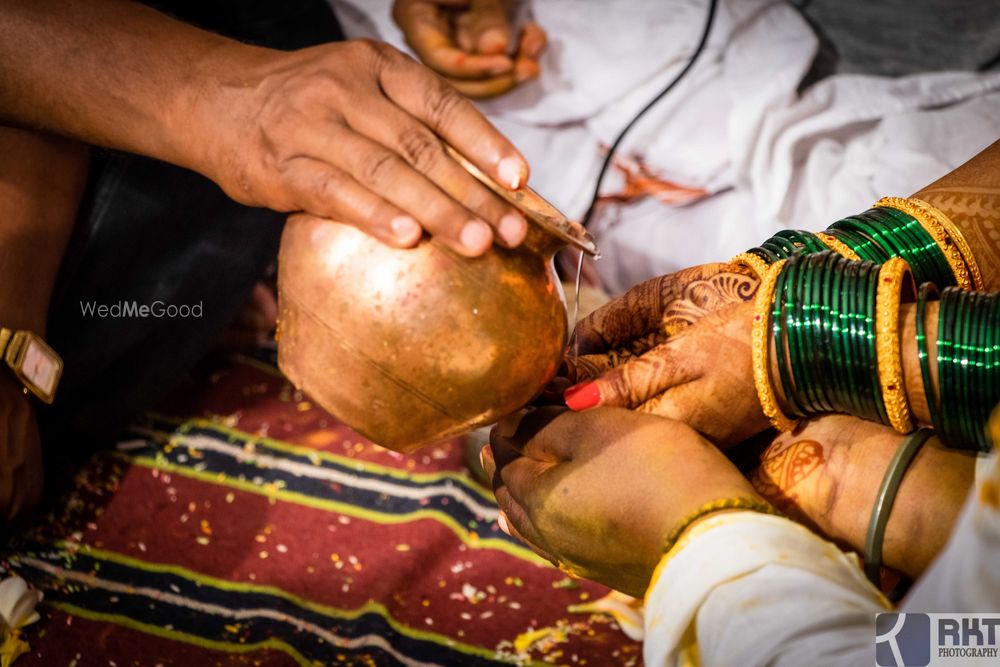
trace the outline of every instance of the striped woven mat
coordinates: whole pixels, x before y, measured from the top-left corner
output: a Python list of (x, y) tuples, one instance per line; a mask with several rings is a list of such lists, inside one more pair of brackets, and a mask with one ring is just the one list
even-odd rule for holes
[(31, 650), (16, 661), (18, 667), (44, 666), (357, 665), (452, 665), (551, 664), (605, 666), (641, 664), (641, 645), (626, 637), (614, 616), (599, 611), (622, 604), (599, 585), (570, 579), (497, 530), (493, 496), (465, 471), (460, 442), (445, 443), (406, 457), (372, 445), (310, 403), (265, 360), (241, 357), (223, 362), (201, 382), (190, 385), (112, 451), (98, 453), (78, 475), (72, 491), (58, 509), (12, 540), (3, 551), (0, 574), (16, 573), (44, 592), (40, 621), (24, 630)]

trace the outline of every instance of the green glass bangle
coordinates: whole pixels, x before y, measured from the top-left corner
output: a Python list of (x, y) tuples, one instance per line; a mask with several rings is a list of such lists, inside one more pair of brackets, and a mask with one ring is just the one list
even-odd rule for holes
[(812, 391), (812, 410), (816, 412), (828, 412), (832, 409), (827, 400), (822, 372), (823, 361), (818, 321), (821, 285), (823, 276), (822, 268), (826, 255), (811, 255), (806, 258), (806, 278), (804, 286), (806, 301), (803, 308), (804, 328), (804, 357), (803, 362), (809, 365), (813, 380)]
[(833, 356), (833, 343), (830, 323), (831, 283), (837, 271), (838, 254), (827, 251), (814, 256), (818, 258), (817, 265), (821, 275), (814, 286), (818, 291), (814, 298), (812, 314), (817, 371), (816, 374), (819, 379), (820, 397), (826, 410), (833, 412), (846, 412), (846, 404), (841, 398), (837, 381), (836, 362)]
[(789, 279), (786, 285), (786, 307), (788, 314), (788, 329), (787, 334), (790, 364), (797, 402), (801, 411), (805, 414), (809, 414), (812, 403), (810, 395), (811, 380), (808, 375), (806, 367), (802, 363), (802, 358), (804, 327), (802, 312), (803, 301), (805, 297), (804, 290), (804, 282), (802, 278), (802, 255), (796, 255), (788, 261)]
[(795, 250), (792, 246), (782, 239), (776, 239), (773, 237), (761, 244), (761, 247), (770, 252), (771, 254), (780, 259), (785, 259), (789, 258), (794, 254)]
[(775, 289), (775, 300), (772, 310), (772, 332), (781, 387), (781, 391), (789, 408), (786, 414), (794, 418), (800, 418), (805, 416), (798, 401), (797, 390), (789, 368), (788, 349), (788, 338), (787, 333), (790, 325), (789, 321), (788, 302), (786, 293), (790, 270), (787, 263), (785, 267), (778, 276)]
[(988, 305), (982, 292), (975, 292), (963, 298), (966, 335), (963, 347), (961, 370), (963, 378), (963, 427), (965, 440), (978, 446), (980, 426), (985, 426), (985, 419), (980, 418), (980, 405), (983, 394), (982, 387), (979, 383), (980, 343), (984, 336), (981, 330), (981, 311)]
[(814, 234), (810, 232), (802, 230), (786, 230), (776, 232), (773, 238), (785, 239), (800, 251), (810, 254), (822, 252), (828, 250), (825, 244)]
[(867, 373), (872, 386), (872, 392), (879, 422), (888, 425), (889, 421), (882, 394), (880, 381), (877, 370), (878, 366), (877, 361), (875, 318), (878, 279), (880, 265), (870, 267), (867, 287), (866, 316), (865, 320), (867, 344), (866, 349), (869, 364)]
[[(990, 306), (986, 322), (987, 333), (986, 346), (988, 351), (984, 386), (989, 392), (988, 396), (1000, 396), (1000, 297), (995, 294), (990, 294)], [(983, 443), (988, 447), (993, 443), (987, 428), (982, 428)], [(992, 406), (987, 407), (989, 411)], [(983, 449), (984, 452), (990, 449)]]
[(969, 415), (970, 409), (969, 374), (968, 370), (969, 352), (967, 342), (972, 336), (968, 307), (968, 301), (963, 293), (956, 297), (955, 332), (952, 342), (953, 346), (953, 371), (955, 382), (955, 403), (952, 408), (957, 422), (958, 437), (962, 447), (970, 447), (969, 435), (970, 431)]
[(871, 513), (863, 553), (865, 574), (874, 585), (881, 587), (882, 548), (886, 529), (893, 504), (905, 473), (922, 446), (934, 433), (929, 429), (919, 429), (906, 437), (894, 455), (888, 466), (876, 496), (876, 500)]
[[(945, 258), (931, 236), (923, 228), (916, 219), (902, 212), (882, 207), (871, 209), (872, 215), (881, 219), (893, 229), (892, 233), (900, 238), (900, 242), (909, 249), (911, 258), (911, 267), (916, 281), (919, 277), (919, 284), (928, 281), (940, 286), (942, 278), (948, 278), (951, 274)], [(940, 274), (942, 264), (947, 274)], [(940, 264), (935, 260), (940, 259)]]
[(848, 359), (843, 346), (844, 341), (841, 330), (841, 301), (843, 297), (842, 286), (846, 268), (844, 259), (835, 255), (829, 273), (831, 277), (824, 296), (824, 303), (829, 305), (824, 308), (826, 318), (828, 347), (832, 360), (832, 378), (835, 397), (840, 411), (855, 414), (856, 409), (846, 380)]
[(1000, 394), (991, 390), (991, 384), (985, 371), (987, 351), (992, 338), (988, 320), (995, 298), (982, 292), (976, 292), (969, 306), (975, 338), (971, 343), (970, 358), (971, 370), (968, 381), (969, 403), (968, 413), (969, 427), (968, 435), (970, 442), (974, 442), (980, 450), (989, 451), (989, 443), (986, 436), (986, 425), (992, 408)]
[(956, 294), (953, 288), (949, 288), (942, 291), (939, 305), (938, 322), (937, 356), (939, 385), (940, 407), (940, 430), (943, 440), (950, 445), (955, 441), (955, 430), (952, 424), (953, 420), (953, 412), (945, 407), (954, 400), (955, 389), (952, 378), (954, 367), (952, 356), (953, 327), (955, 318), (955, 310), (954, 303)]
[(889, 259), (889, 255), (869, 237), (860, 232), (849, 222), (845, 220), (836, 221), (826, 232), (842, 241), (854, 250), (861, 259), (875, 262), (880, 264)]
[[(817, 391), (818, 387), (814, 375), (812, 365), (815, 350), (811, 343), (812, 326), (809, 320), (809, 310), (812, 304), (812, 281), (816, 272), (810, 270), (814, 256), (804, 256), (799, 259), (798, 265), (799, 269), (796, 294), (797, 294), (796, 313), (798, 337), (795, 352), (792, 356), (793, 362), (793, 373), (796, 378), (802, 377), (802, 393), (805, 400), (804, 408), (810, 414), (822, 411), (818, 408)], [(807, 359), (807, 351), (812, 352), (811, 358)]]
[(894, 256), (902, 257), (910, 266), (915, 280), (919, 283), (929, 280), (933, 280), (933, 271), (919, 245), (913, 238), (907, 225), (880, 209), (872, 209), (855, 217), (877, 230), (878, 236), (874, 237), (879, 244)]
[(756, 247), (748, 250), (747, 252), (756, 256), (769, 265), (775, 262), (778, 258), (768, 251), (760, 247)]
[(871, 216), (867, 214), (859, 214), (840, 221), (843, 228), (851, 230), (871, 238), (886, 256), (886, 260), (892, 257), (902, 257), (912, 268), (914, 260), (911, 252), (901, 241), (900, 237), (889, 229), (886, 224), (877, 219), (877, 216)]
[(841, 285), (837, 290), (836, 294), (840, 301), (840, 305), (838, 322), (839, 332), (838, 338), (844, 361), (844, 365), (841, 371), (843, 378), (842, 382), (847, 392), (851, 408), (851, 414), (860, 416), (866, 414), (855, 381), (856, 369), (856, 362), (855, 341), (853, 332), (855, 324), (854, 317), (857, 308), (856, 304), (859, 262), (847, 262), (841, 276)]
[(844, 289), (848, 296), (849, 330), (848, 329), (849, 363), (852, 389), (859, 406), (858, 416), (868, 419), (875, 419), (877, 415), (874, 404), (870, 399), (870, 393), (865, 389), (868, 385), (868, 376), (871, 372), (871, 367), (864, 368), (864, 345), (863, 341), (864, 329), (864, 302), (866, 294), (864, 273), (867, 268), (871, 266), (871, 262), (852, 262), (845, 276), (849, 281), (849, 285)]
[(932, 424), (935, 429), (940, 429), (939, 400), (934, 390), (932, 375), (930, 369), (930, 363), (926, 330), (926, 305), (931, 291), (940, 296), (938, 288), (932, 282), (924, 282), (919, 289), (915, 316), (916, 328), (916, 337), (921, 374), (924, 387), (924, 392)]
[(921, 225), (919, 221), (903, 211), (890, 207), (877, 207), (876, 210), (883, 211), (905, 224), (905, 229), (909, 230), (913, 239), (913, 248), (920, 248), (920, 253), (926, 256), (934, 267), (930, 275), (925, 279), (935, 283), (941, 289), (956, 285), (954, 273), (945, 256), (930, 233)]

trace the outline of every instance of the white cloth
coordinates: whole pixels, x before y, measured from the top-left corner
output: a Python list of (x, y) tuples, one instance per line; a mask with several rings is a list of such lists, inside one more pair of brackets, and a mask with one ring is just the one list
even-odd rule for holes
[[(595, 226), (603, 258), (596, 266), (610, 289), (619, 292), (641, 280), (698, 263), (723, 260), (762, 241), (781, 228), (821, 229), (837, 218), (863, 210), (882, 195), (907, 195), (950, 171), (1000, 136), (1000, 73), (953, 72), (918, 75), (898, 79), (844, 74), (824, 79), (799, 96), (797, 90), (816, 53), (818, 42), (812, 30), (796, 11), (782, 0), (722, 0), (707, 48), (686, 78), (642, 119), (620, 148), (620, 156), (639, 157), (661, 177), (684, 186), (706, 189), (713, 196), (691, 205), (674, 208), (652, 198), (603, 208)], [(588, 205), (604, 150), (634, 114), (683, 68), (702, 32), (708, 0), (530, 0), (522, 3), (521, 15), (530, 14), (549, 34), (550, 46), (542, 58), (540, 78), (480, 107), (523, 152), (532, 166), (531, 185), (571, 217), (580, 217)], [(392, 0), (331, 0), (348, 35), (375, 37), (407, 49), (391, 17)], [(601, 191), (620, 192), (624, 179), (612, 169)]]
[[(800, 665), (874, 665), (874, 614), (888, 609), (888, 603), (862, 575), (856, 558), (787, 519), (748, 512), (712, 516), (696, 525), (660, 563), (646, 598), (646, 639), (643, 656), (648, 667), (700, 664), (705, 666)], [(1000, 471), (993, 456), (989, 475), (972, 492), (946, 548), (902, 603), (902, 611), (965, 613), (996, 613), (1000, 605)]]

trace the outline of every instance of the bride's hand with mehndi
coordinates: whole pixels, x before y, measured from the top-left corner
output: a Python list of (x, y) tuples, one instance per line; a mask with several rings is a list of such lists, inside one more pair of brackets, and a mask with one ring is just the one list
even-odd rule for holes
[(723, 263), (712, 263), (692, 267), (640, 283), (621, 296), (592, 313), (578, 324), (568, 347), (570, 354), (566, 357), (565, 376), (572, 382), (582, 382), (600, 375), (609, 369), (646, 352), (689, 327), (703, 316), (731, 305), (753, 300), (759, 282), (753, 274), (742, 267)]
[(600, 375), (566, 389), (565, 398), (568, 407), (579, 411), (598, 406), (614, 406), (630, 408), (684, 422), (724, 448), (738, 443), (766, 429), (769, 423), (758, 402), (753, 376), (751, 346), (751, 337), (754, 301), (738, 301), (704, 314), (664, 341), (615, 365), (616, 359), (609, 359), (608, 368)]

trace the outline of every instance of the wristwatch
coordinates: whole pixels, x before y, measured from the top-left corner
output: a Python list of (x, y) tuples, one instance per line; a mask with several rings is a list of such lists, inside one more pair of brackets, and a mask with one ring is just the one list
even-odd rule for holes
[(7, 328), (0, 328), (0, 355), (23, 385), (26, 392), (30, 392), (47, 404), (52, 404), (63, 369), (63, 362), (59, 355), (38, 336), (30, 331), (22, 330), (14, 331)]

